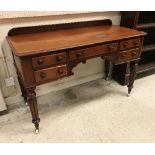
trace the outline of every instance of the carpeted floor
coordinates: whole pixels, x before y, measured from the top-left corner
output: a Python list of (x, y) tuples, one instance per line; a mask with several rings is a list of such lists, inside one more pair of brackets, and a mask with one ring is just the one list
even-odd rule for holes
[[(103, 79), (98, 80), (50, 94), (43, 97), (39, 107), (40, 116), (41, 120), (40, 125), (40, 134), (34, 134), (34, 127), (31, 122), (31, 117), (28, 106), (22, 105), (15, 109), (11, 109), (9, 114), (0, 117), (0, 142), (74, 142), (155, 142), (155, 74), (134, 81), (135, 85), (130, 97), (127, 97), (127, 88), (121, 86), (112, 80), (107, 82)], [(48, 99), (49, 103), (44, 103), (44, 98)]]

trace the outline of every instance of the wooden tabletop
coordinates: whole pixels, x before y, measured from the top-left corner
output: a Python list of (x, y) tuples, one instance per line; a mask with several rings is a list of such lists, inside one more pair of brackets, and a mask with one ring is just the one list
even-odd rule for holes
[(74, 28), (70, 29), (53, 31), (37, 33), (25, 34), (12, 36), (8, 36), (7, 39), (8, 40), (15, 55), (20, 56), (24, 56), (37, 54), (45, 52), (61, 50), (65, 49), (69, 49), (82, 46), (91, 45), (104, 42), (104, 43), (107, 42), (124, 39), (132, 37), (144, 36), (146, 34), (143, 32), (139, 31), (122, 27), (113, 25), (111, 26), (94, 26), (90, 27)]

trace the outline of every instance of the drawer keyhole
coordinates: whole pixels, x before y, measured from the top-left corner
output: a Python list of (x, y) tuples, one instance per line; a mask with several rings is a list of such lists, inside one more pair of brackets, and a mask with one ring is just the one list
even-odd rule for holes
[(46, 73), (45, 72), (41, 72), (40, 75), (40, 76), (42, 79), (46, 78)]
[(63, 74), (63, 69), (61, 68), (59, 68), (58, 71), (59, 74)]

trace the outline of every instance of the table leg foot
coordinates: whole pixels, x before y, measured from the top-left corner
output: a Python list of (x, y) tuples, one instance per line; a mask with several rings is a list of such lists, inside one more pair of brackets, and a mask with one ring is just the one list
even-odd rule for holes
[(132, 89), (133, 89), (133, 86), (136, 75), (136, 69), (138, 65), (138, 60), (131, 62), (130, 65), (130, 73), (128, 85), (128, 94), (130, 94)]
[(37, 135), (39, 133), (39, 129), (36, 129), (35, 132)]
[(35, 87), (31, 87), (33, 88), (28, 88), (27, 90), (28, 94), (27, 98), (28, 96), (28, 102), (30, 109), (32, 117), (32, 122), (35, 126), (36, 132), (39, 132), (39, 124), (40, 120), (38, 112), (37, 100), (36, 99)]
[(105, 77), (105, 80), (108, 81), (109, 79), (109, 77)]
[(110, 66), (110, 60), (109, 62), (106, 58), (105, 60), (105, 80), (108, 81), (109, 80)]
[(40, 119), (39, 118), (35, 120), (32, 120), (32, 123), (34, 123), (35, 129), (35, 133), (38, 134), (39, 132), (39, 125)]

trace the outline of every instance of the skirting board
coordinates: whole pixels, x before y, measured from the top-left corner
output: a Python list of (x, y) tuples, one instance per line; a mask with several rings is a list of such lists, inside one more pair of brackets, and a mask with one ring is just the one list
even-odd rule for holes
[[(60, 83), (54, 84), (54, 82), (51, 82), (51, 83), (40, 86), (37, 87), (36, 91), (37, 97), (39, 97), (49, 93), (57, 91), (71, 87), (82, 84), (88, 82), (99, 79), (104, 78), (104, 73), (98, 73), (90, 76), (82, 77), (84, 78), (75, 79), (68, 81), (66, 77), (66, 82), (61, 82), (61, 81), (60, 79)], [(22, 94), (18, 94), (18, 95), (11, 97), (6, 98), (5, 100), (7, 104), (7, 105), (18, 104), (22, 102), (23, 104), (24, 102), (24, 101), (21, 95)], [(38, 102), (39, 104), (39, 101)]]

